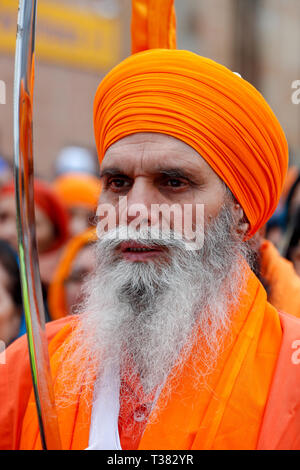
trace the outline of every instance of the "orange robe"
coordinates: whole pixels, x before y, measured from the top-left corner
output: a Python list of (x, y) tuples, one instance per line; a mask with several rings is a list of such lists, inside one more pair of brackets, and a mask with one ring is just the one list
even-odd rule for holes
[[(235, 313), (231, 333), (231, 341), (227, 341), (214, 372), (207, 379), (207, 386), (195, 389), (191, 382), (189, 362), (185, 366), (181, 376), (165, 407), (159, 411), (157, 420), (142, 433), (138, 445), (119, 427), (122, 448), (157, 449), (300, 449), (300, 401), (298, 392), (300, 380), (300, 322), (297, 318), (278, 313), (266, 300), (266, 293), (256, 277), (252, 274), (249, 281), (247, 292), (241, 301), (239, 311)], [(1, 373), (0, 386), (0, 447), (6, 449), (41, 449), (34, 398), (30, 384), (29, 367), (24, 367), (24, 337), (7, 349), (6, 377)], [(92, 391), (83, 388), (74, 404), (58, 410), (59, 425), (64, 449), (85, 449), (88, 445), (91, 409)], [(68, 317), (50, 324), (50, 337), (59, 330), (50, 343), (49, 349), (56, 396), (60, 393), (59, 364), (65, 346), (73, 334), (72, 324), (77, 318)], [(163, 389), (158, 404), (164, 400), (165, 394)], [(197, 363), (197, 357), (193, 356), (193, 363)]]
[(264, 240), (261, 246), (260, 252), (261, 254), (261, 274), (268, 284), (270, 288), (269, 302), (277, 309), (295, 316), (300, 317), (300, 279), (295, 270), (292, 263), (281, 256), (273, 244), (269, 240)]

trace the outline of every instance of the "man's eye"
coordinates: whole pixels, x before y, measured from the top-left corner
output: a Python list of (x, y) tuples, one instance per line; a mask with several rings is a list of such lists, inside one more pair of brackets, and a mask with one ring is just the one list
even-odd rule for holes
[(167, 186), (169, 186), (173, 188), (178, 188), (183, 186), (187, 183), (181, 180), (176, 178), (171, 178), (173, 179), (168, 179), (166, 182)]
[(107, 185), (112, 189), (121, 189), (125, 188), (129, 186), (129, 182), (125, 179), (121, 178), (115, 178), (108, 180)]

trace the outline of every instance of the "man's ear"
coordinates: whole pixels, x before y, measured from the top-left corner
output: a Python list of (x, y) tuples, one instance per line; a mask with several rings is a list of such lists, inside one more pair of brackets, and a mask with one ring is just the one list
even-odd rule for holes
[(236, 232), (237, 234), (245, 236), (247, 233), (249, 229), (250, 225), (244, 211), (238, 202), (234, 202), (233, 209), (236, 222)]

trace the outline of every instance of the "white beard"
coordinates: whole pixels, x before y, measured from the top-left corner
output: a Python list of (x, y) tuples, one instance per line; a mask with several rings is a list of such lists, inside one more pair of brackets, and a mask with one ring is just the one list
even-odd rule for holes
[[(233, 222), (230, 210), (225, 207), (206, 231), (203, 248), (198, 251), (187, 251), (182, 240), (155, 240), (155, 243), (168, 247), (168, 262), (130, 263), (116, 256), (115, 249), (121, 241), (105, 237), (97, 242), (95, 253), (97, 260), (97, 270), (85, 285), (85, 304), (80, 307), (80, 319), (74, 336), (77, 346), (68, 360), (78, 365), (77, 381), (71, 384), (63, 374), (62, 379), (66, 382), (65, 393), (68, 402), (83, 384), (93, 387), (92, 374), (87, 374), (89, 360), (96, 367), (99, 377), (105, 368), (120, 368), (121, 379), (128, 380), (138, 375), (145, 395), (162, 387), (165, 383), (175, 381), (171, 371), (176, 369), (176, 378), (180, 377), (180, 372), (192, 352), (196, 351), (199, 367), (192, 373), (195, 386), (214, 370), (215, 364), (229, 329), (231, 318), (230, 314), (239, 301), (246, 280), (241, 269), (242, 258), (248, 257), (247, 244), (232, 235)], [(144, 243), (153, 244), (153, 240), (142, 238)], [(136, 232), (132, 238), (137, 239)]]

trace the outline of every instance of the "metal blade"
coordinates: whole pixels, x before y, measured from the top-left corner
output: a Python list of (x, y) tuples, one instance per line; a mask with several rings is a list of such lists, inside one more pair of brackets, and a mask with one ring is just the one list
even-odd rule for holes
[(45, 449), (60, 449), (61, 445), (51, 375), (47, 341), (45, 333), (45, 316), (40, 277), (35, 229), (34, 198), (34, 185), (32, 131), (32, 124), (33, 112), (32, 108), (34, 80), (34, 59), (36, 8), (36, 0), (20, 0), (19, 6), (15, 63), (14, 96), (14, 163), (16, 198), (18, 242), (23, 303), (26, 323), (31, 369), (39, 423), (42, 446)]

